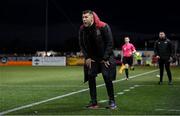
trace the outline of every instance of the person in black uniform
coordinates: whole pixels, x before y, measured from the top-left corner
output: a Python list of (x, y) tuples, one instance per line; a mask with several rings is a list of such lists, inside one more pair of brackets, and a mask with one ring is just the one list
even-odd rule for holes
[(97, 102), (96, 87), (96, 77), (98, 73), (102, 73), (103, 78), (105, 82), (106, 87), (109, 101), (108, 108), (113, 109), (117, 108), (116, 107), (114, 96), (114, 90), (112, 81), (115, 80), (116, 76), (116, 63), (114, 58), (113, 49), (113, 40), (111, 31), (109, 26), (105, 23), (100, 20), (96, 13), (90, 10), (84, 10), (82, 14), (82, 18), (83, 24), (80, 28), (79, 33), (79, 42), (81, 50), (85, 58), (84, 73), (84, 82), (88, 82), (90, 91), (90, 95), (91, 99), (90, 104), (86, 107), (89, 108), (97, 108), (99, 107)]
[(160, 71), (160, 79), (159, 84), (161, 85), (163, 81), (163, 77), (164, 67), (164, 65), (168, 76), (169, 82), (169, 83), (167, 84), (172, 85), (172, 76), (170, 68), (170, 62), (172, 61), (174, 50), (173, 46), (170, 40), (166, 37), (165, 32), (159, 32), (159, 38), (155, 43), (154, 48), (154, 52), (157, 59), (158, 59)]

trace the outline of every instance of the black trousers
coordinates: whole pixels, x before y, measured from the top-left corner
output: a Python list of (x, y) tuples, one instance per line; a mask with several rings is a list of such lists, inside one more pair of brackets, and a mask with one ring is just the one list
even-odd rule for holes
[(114, 100), (114, 90), (112, 80), (110, 77), (110, 74), (109, 70), (111, 69), (104, 67), (106, 66), (102, 63), (92, 63), (92, 65), (91, 69), (88, 70), (88, 79), (89, 77), (88, 82), (90, 91), (90, 95), (91, 99), (93, 102), (97, 102), (97, 98), (96, 83), (96, 77), (99, 71), (99, 73), (102, 73), (103, 77), (106, 87), (107, 92), (109, 99), (110, 100)]
[[(90, 77), (88, 82), (90, 91), (90, 95), (91, 99), (93, 102), (97, 102), (97, 98), (96, 83), (96, 77)], [(112, 80), (111, 81), (108, 77), (104, 76), (103, 77), (103, 78), (105, 82), (106, 88), (109, 98), (109, 100), (114, 100), (114, 90)]]
[(164, 69), (164, 65), (166, 70), (168, 77), (170, 83), (172, 81), (172, 77), (170, 69), (170, 62), (167, 60), (160, 59), (159, 61), (160, 75), (160, 82), (164, 81), (163, 80)]

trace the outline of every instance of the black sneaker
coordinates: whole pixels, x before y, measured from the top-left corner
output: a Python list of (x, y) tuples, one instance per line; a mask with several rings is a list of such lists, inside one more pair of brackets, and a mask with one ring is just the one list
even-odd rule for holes
[(174, 84), (170, 81), (169, 83), (168, 81), (168, 85), (172, 85)]
[(114, 100), (110, 100), (109, 103), (109, 105), (105, 108), (110, 109), (116, 109), (117, 107)]
[(90, 101), (90, 102), (86, 107), (86, 108), (93, 109), (99, 108), (98, 104), (96, 103), (98, 102), (94, 102)]
[(162, 85), (162, 82), (160, 81), (157, 83), (160, 85)]

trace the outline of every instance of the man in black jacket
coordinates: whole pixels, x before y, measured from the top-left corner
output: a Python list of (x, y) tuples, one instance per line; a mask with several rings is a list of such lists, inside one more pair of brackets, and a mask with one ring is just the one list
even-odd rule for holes
[(82, 51), (85, 58), (84, 73), (84, 82), (88, 81), (90, 91), (90, 95), (91, 99), (90, 104), (86, 107), (89, 108), (98, 108), (96, 90), (96, 77), (98, 73), (102, 73), (105, 83), (109, 99), (109, 103), (108, 108), (113, 109), (117, 108), (116, 107), (114, 96), (114, 92), (113, 85), (112, 81), (115, 80), (116, 74), (116, 64), (113, 53), (113, 40), (111, 31), (109, 25), (101, 21), (100, 20), (96, 13), (90, 10), (85, 10), (87, 11), (83, 11), (82, 16), (83, 25), (80, 27), (79, 36), (79, 42), (81, 50)]
[(157, 59), (158, 59), (159, 63), (160, 73), (160, 79), (159, 84), (161, 85), (163, 81), (163, 77), (164, 67), (164, 65), (168, 76), (169, 81), (169, 85), (172, 85), (172, 77), (170, 69), (170, 63), (172, 60), (173, 55), (174, 51), (173, 45), (172, 45), (171, 41), (167, 38), (164, 32), (159, 32), (159, 39), (155, 42), (154, 49), (155, 54)]

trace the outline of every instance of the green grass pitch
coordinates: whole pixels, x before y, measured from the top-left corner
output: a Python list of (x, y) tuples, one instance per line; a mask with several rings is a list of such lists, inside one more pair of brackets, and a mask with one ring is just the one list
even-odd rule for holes
[[(100, 101), (99, 105), (103, 108), (94, 110), (90, 109), (86, 109), (85, 107), (89, 102), (90, 99), (88, 90), (83, 91), (78, 93), (79, 90), (87, 89), (88, 87), (87, 83), (83, 84), (83, 70), (81, 66), (54, 67), (7, 67), (3, 66), (5, 67), (0, 67), (0, 113), (3, 113), (5, 110), (10, 112), (4, 114), (15, 115), (78, 115), (143, 115), (166, 115), (171, 114), (176, 115), (180, 114), (180, 67), (171, 67), (173, 78), (173, 85), (168, 85), (168, 81), (166, 73), (164, 75), (164, 80), (163, 85), (158, 85), (159, 78), (155, 77), (160, 71), (156, 71), (143, 75), (139, 75), (153, 70), (157, 70), (159, 68), (151, 67), (135, 67), (135, 71), (130, 71), (130, 76), (136, 76), (129, 80), (124, 80), (124, 75), (117, 74), (117, 80), (122, 80), (113, 84), (115, 91), (116, 101), (118, 108), (114, 110), (102, 109), (109, 103), (105, 100), (108, 100), (107, 94), (105, 86), (97, 87), (97, 93), (98, 101)], [(61, 98), (42, 103), (25, 108), (20, 109), (15, 111), (10, 111), (12, 109), (50, 99), (55, 97), (65, 95), (74, 92), (78, 92), (71, 95)], [(97, 85), (103, 84), (104, 82), (101, 75), (98, 75), (97, 80)]]

